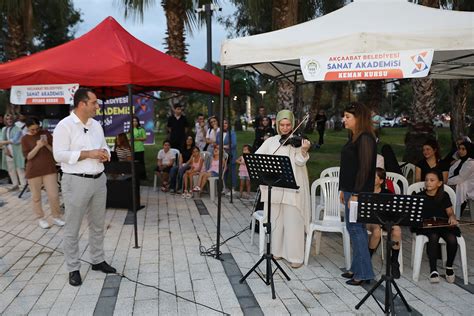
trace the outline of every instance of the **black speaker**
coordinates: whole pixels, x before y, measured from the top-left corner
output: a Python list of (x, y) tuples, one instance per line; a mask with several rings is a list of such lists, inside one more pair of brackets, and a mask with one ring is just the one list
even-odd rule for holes
[(60, 119), (64, 118), (68, 116), (70, 112), (70, 106), (66, 104), (62, 104), (60, 105), (44, 105), (44, 118)]
[(20, 108), (20, 112), (25, 115), (28, 116), (42, 117), (43, 115), (43, 105), (21, 105)]

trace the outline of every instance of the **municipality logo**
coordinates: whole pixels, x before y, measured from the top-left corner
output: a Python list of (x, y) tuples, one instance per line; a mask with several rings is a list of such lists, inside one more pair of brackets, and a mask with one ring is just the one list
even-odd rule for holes
[(315, 77), (319, 72), (321, 68), (319, 64), (316, 60), (312, 60), (307, 61), (305, 65), (305, 69), (308, 76), (313, 77)]
[(411, 56), (411, 58), (415, 65), (415, 67), (412, 71), (412, 74), (422, 72), (429, 68), (425, 60), (428, 54), (429, 53), (425, 51), (418, 54)]

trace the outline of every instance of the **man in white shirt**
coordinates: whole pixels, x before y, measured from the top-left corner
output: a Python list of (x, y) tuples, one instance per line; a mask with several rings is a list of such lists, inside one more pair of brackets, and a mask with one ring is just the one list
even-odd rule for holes
[(63, 246), (67, 268), (69, 272), (69, 283), (74, 286), (82, 285), (82, 280), (79, 272), (80, 266), (80, 255), (78, 243), (78, 235), (84, 215), (88, 211), (90, 261), (92, 261), (92, 270), (99, 270), (105, 273), (115, 273), (116, 269), (110, 266), (104, 259), (104, 252), (103, 247), (106, 198), (107, 192), (103, 162), (110, 160), (110, 152), (105, 140), (102, 128), (98, 122), (93, 119), (98, 108), (97, 97), (91, 89), (79, 88), (74, 96), (74, 109), (69, 116), (60, 121), (54, 130), (53, 145), (53, 154), (56, 161), (61, 163), (63, 174), (61, 186), (65, 205), (65, 224), (63, 236)]
[(157, 159), (157, 165), (156, 172), (161, 173), (162, 185), (161, 190), (164, 192), (168, 191), (169, 187), (168, 183), (169, 179), (169, 174), (174, 164), (176, 157), (176, 153), (170, 150), (171, 146), (169, 139), (163, 142), (163, 148), (158, 152)]

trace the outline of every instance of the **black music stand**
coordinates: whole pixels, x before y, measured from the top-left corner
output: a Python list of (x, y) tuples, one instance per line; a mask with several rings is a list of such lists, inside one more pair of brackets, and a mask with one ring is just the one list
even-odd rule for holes
[[(397, 294), (404, 304), (408, 312), (412, 311), (391, 274), (391, 266), (390, 262), (392, 247), (395, 243), (391, 238), (391, 232), (394, 225), (417, 227), (422, 225), (423, 221), (422, 213), (425, 199), (423, 196), (402, 195), (367, 193), (360, 193), (358, 197), (358, 207), (357, 222), (383, 225), (387, 233), (385, 265), (386, 263), (386, 273), (380, 279), (368, 292), (354, 308), (359, 309), (363, 304), (384, 281), (385, 283), (385, 300), (383, 308), (376, 299), (376, 302), (386, 315), (390, 314), (395, 315), (395, 307), (393, 302)], [(392, 290), (392, 284), (397, 292), (394, 297)]]
[[(279, 187), (293, 189), (298, 189), (293, 173), (290, 159), (286, 156), (271, 155), (263, 154), (244, 154), (244, 158), (249, 174), (251, 181), (257, 185), (264, 185), (268, 186), (268, 196), (267, 200), (268, 208), (267, 216), (268, 222), (263, 224), (266, 228), (265, 232), (266, 244), (266, 251), (254, 266), (238, 281), (242, 284), (250, 274), (255, 271), (266, 285), (271, 285), (272, 294), (272, 298), (276, 299), (273, 275), (279, 269), (288, 281), (290, 278), (280, 265), (274, 258), (271, 252), (271, 193), (272, 187)], [(255, 270), (263, 260), (266, 260), (266, 280)], [(272, 271), (272, 261), (277, 267), (275, 271)]]

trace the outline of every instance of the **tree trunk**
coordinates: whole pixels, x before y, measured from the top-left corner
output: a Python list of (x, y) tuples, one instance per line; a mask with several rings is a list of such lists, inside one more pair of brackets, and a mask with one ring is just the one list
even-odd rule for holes
[(366, 87), (366, 92), (368, 96), (368, 100), (366, 105), (372, 110), (373, 110), (378, 113), (381, 105), (383, 101), (383, 86), (384, 82), (381, 80), (367, 80), (369, 81), (365, 81)]
[[(274, 0), (273, 3), (272, 16), (273, 30), (276, 30), (288, 27), (297, 24), (298, 12), (298, 0)], [(294, 112), (295, 108), (294, 91), (295, 88), (293, 84), (284, 79), (283, 79), (278, 82), (278, 105), (279, 109), (288, 109)]]
[(305, 131), (306, 133), (313, 132), (315, 128), (316, 123), (315, 119), (321, 107), (322, 85), (323, 84), (319, 82), (315, 82), (313, 85), (314, 91), (313, 89), (313, 94), (310, 111), (310, 119), (306, 125)]
[(449, 81), (452, 93), (451, 94), (451, 102), (452, 106), (451, 117), (450, 125), (452, 134), (451, 134), (453, 142), (461, 136), (466, 136), (467, 134), (466, 123), (465, 118), (467, 107), (467, 99), (469, 88), (469, 81), (465, 79), (458, 80), (451, 80)]
[(186, 59), (185, 31), (184, 18), (186, 14), (184, 5), (183, 0), (163, 0), (162, 5), (165, 13), (167, 24), (167, 35), (165, 39), (166, 44), (167, 54), (171, 56), (179, 59), (185, 61)]
[(408, 126), (408, 131), (405, 138), (405, 153), (403, 159), (406, 162), (416, 163), (418, 161), (422, 159), (422, 145), (429, 139), (434, 139), (435, 135), (432, 121), (435, 115), (435, 89), (433, 79), (412, 79), (413, 95), (413, 104), (411, 110), (411, 119)]
[[(412, 116), (408, 126), (408, 131), (405, 138), (405, 153), (403, 159), (406, 162), (414, 163), (422, 159), (422, 145), (426, 140), (435, 138), (435, 135), (432, 121), (434, 117), (435, 107), (435, 89), (433, 79), (411, 79), (414, 93), (413, 98)], [(439, 0), (421, 0), (420, 4), (426, 6), (434, 8), (439, 8)]]

